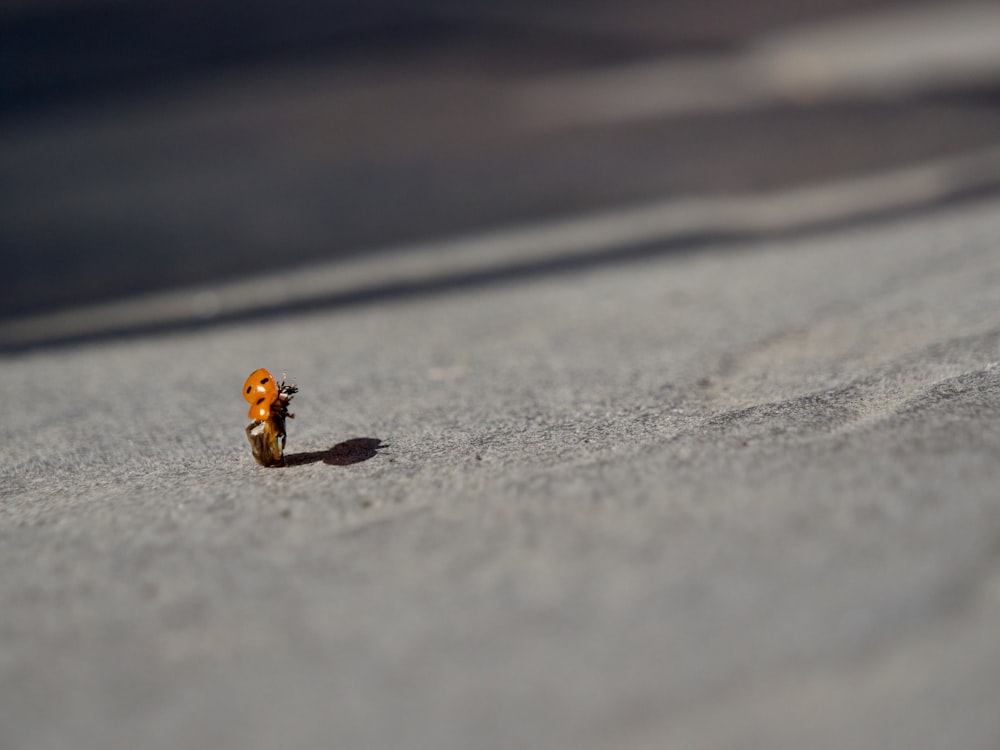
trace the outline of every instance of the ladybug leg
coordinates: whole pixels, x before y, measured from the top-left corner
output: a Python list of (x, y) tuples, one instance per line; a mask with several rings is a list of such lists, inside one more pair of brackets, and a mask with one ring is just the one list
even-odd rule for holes
[(286, 440), (286, 432), (285, 427), (284, 414), (280, 414), (275, 417), (273, 423), (275, 428), (276, 440), (280, 440), (281, 450), (284, 451)]

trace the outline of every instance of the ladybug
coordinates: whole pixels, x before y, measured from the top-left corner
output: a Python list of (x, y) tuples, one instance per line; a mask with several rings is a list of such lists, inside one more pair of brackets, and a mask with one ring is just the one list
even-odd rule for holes
[(273, 377), (266, 369), (260, 368), (252, 373), (244, 383), (243, 396), (250, 405), (248, 416), (252, 421), (247, 427), (246, 431), (254, 457), (259, 464), (268, 467), (284, 465), (283, 451), (286, 439), (285, 422), (286, 418), (294, 418), (293, 414), (288, 413), (288, 405), (298, 388), (293, 385), (286, 384), (284, 376), (280, 383), (276, 383)]

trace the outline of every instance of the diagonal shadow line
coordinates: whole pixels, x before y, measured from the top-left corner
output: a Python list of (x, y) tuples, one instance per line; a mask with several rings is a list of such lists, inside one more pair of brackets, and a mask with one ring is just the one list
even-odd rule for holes
[(101, 330), (12, 343), (0, 341), (0, 355), (39, 349), (198, 330), (224, 325), (251, 322), (280, 315), (339, 309), (511, 283), (535, 278), (640, 262), (663, 257), (691, 255), (711, 245), (729, 245), (721, 248), (737, 253), (745, 244), (780, 239), (808, 238), (844, 229), (863, 227), (910, 216), (925, 216), (929, 211), (990, 198), (1000, 194), (1000, 177), (994, 182), (980, 183), (928, 201), (776, 229), (760, 230), (695, 230), (663, 239), (610, 247), (603, 250), (516, 263), (500, 267), (443, 275), (430, 279), (369, 285), (357, 289), (220, 314), (208, 319), (204, 318), (160, 321), (131, 326), (127, 323)]

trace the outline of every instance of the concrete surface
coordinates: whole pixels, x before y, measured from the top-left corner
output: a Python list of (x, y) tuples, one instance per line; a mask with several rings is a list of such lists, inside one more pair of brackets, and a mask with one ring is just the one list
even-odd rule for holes
[[(0, 512), (0, 748), (69, 748), (576, 748), (996, 748), (1000, 742), (1000, 201), (993, 197), (781, 241), (718, 244), (701, 252), (518, 281), (165, 335), (3, 355), (6, 383)], [(300, 388), (289, 429), (290, 467), (267, 470), (253, 464), (244, 434), (243, 378), (258, 366), (287, 371)]]

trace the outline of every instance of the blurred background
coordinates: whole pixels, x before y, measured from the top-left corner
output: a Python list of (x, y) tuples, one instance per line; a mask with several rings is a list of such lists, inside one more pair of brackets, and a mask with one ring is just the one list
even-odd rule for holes
[[(408, 247), (414, 254), (437, 240), (614, 211), (664, 200), (756, 195), (879, 174), (959, 157), (982, 168), (969, 178), (921, 193), (922, 206), (993, 188), (999, 182), (994, 147), (1000, 143), (1000, 2), (889, 0), (514, 0), (499, 4), (480, 0), (291, 0), (283, 3), (219, 0), (3, 0), (0, 9), (0, 318), (9, 331), (38, 315), (192, 287), (200, 289), (291, 270), (364, 261), (388, 273)], [(219, 306), (211, 298), (190, 315), (211, 319)], [(447, 276), (448, 261), (432, 270)]]

